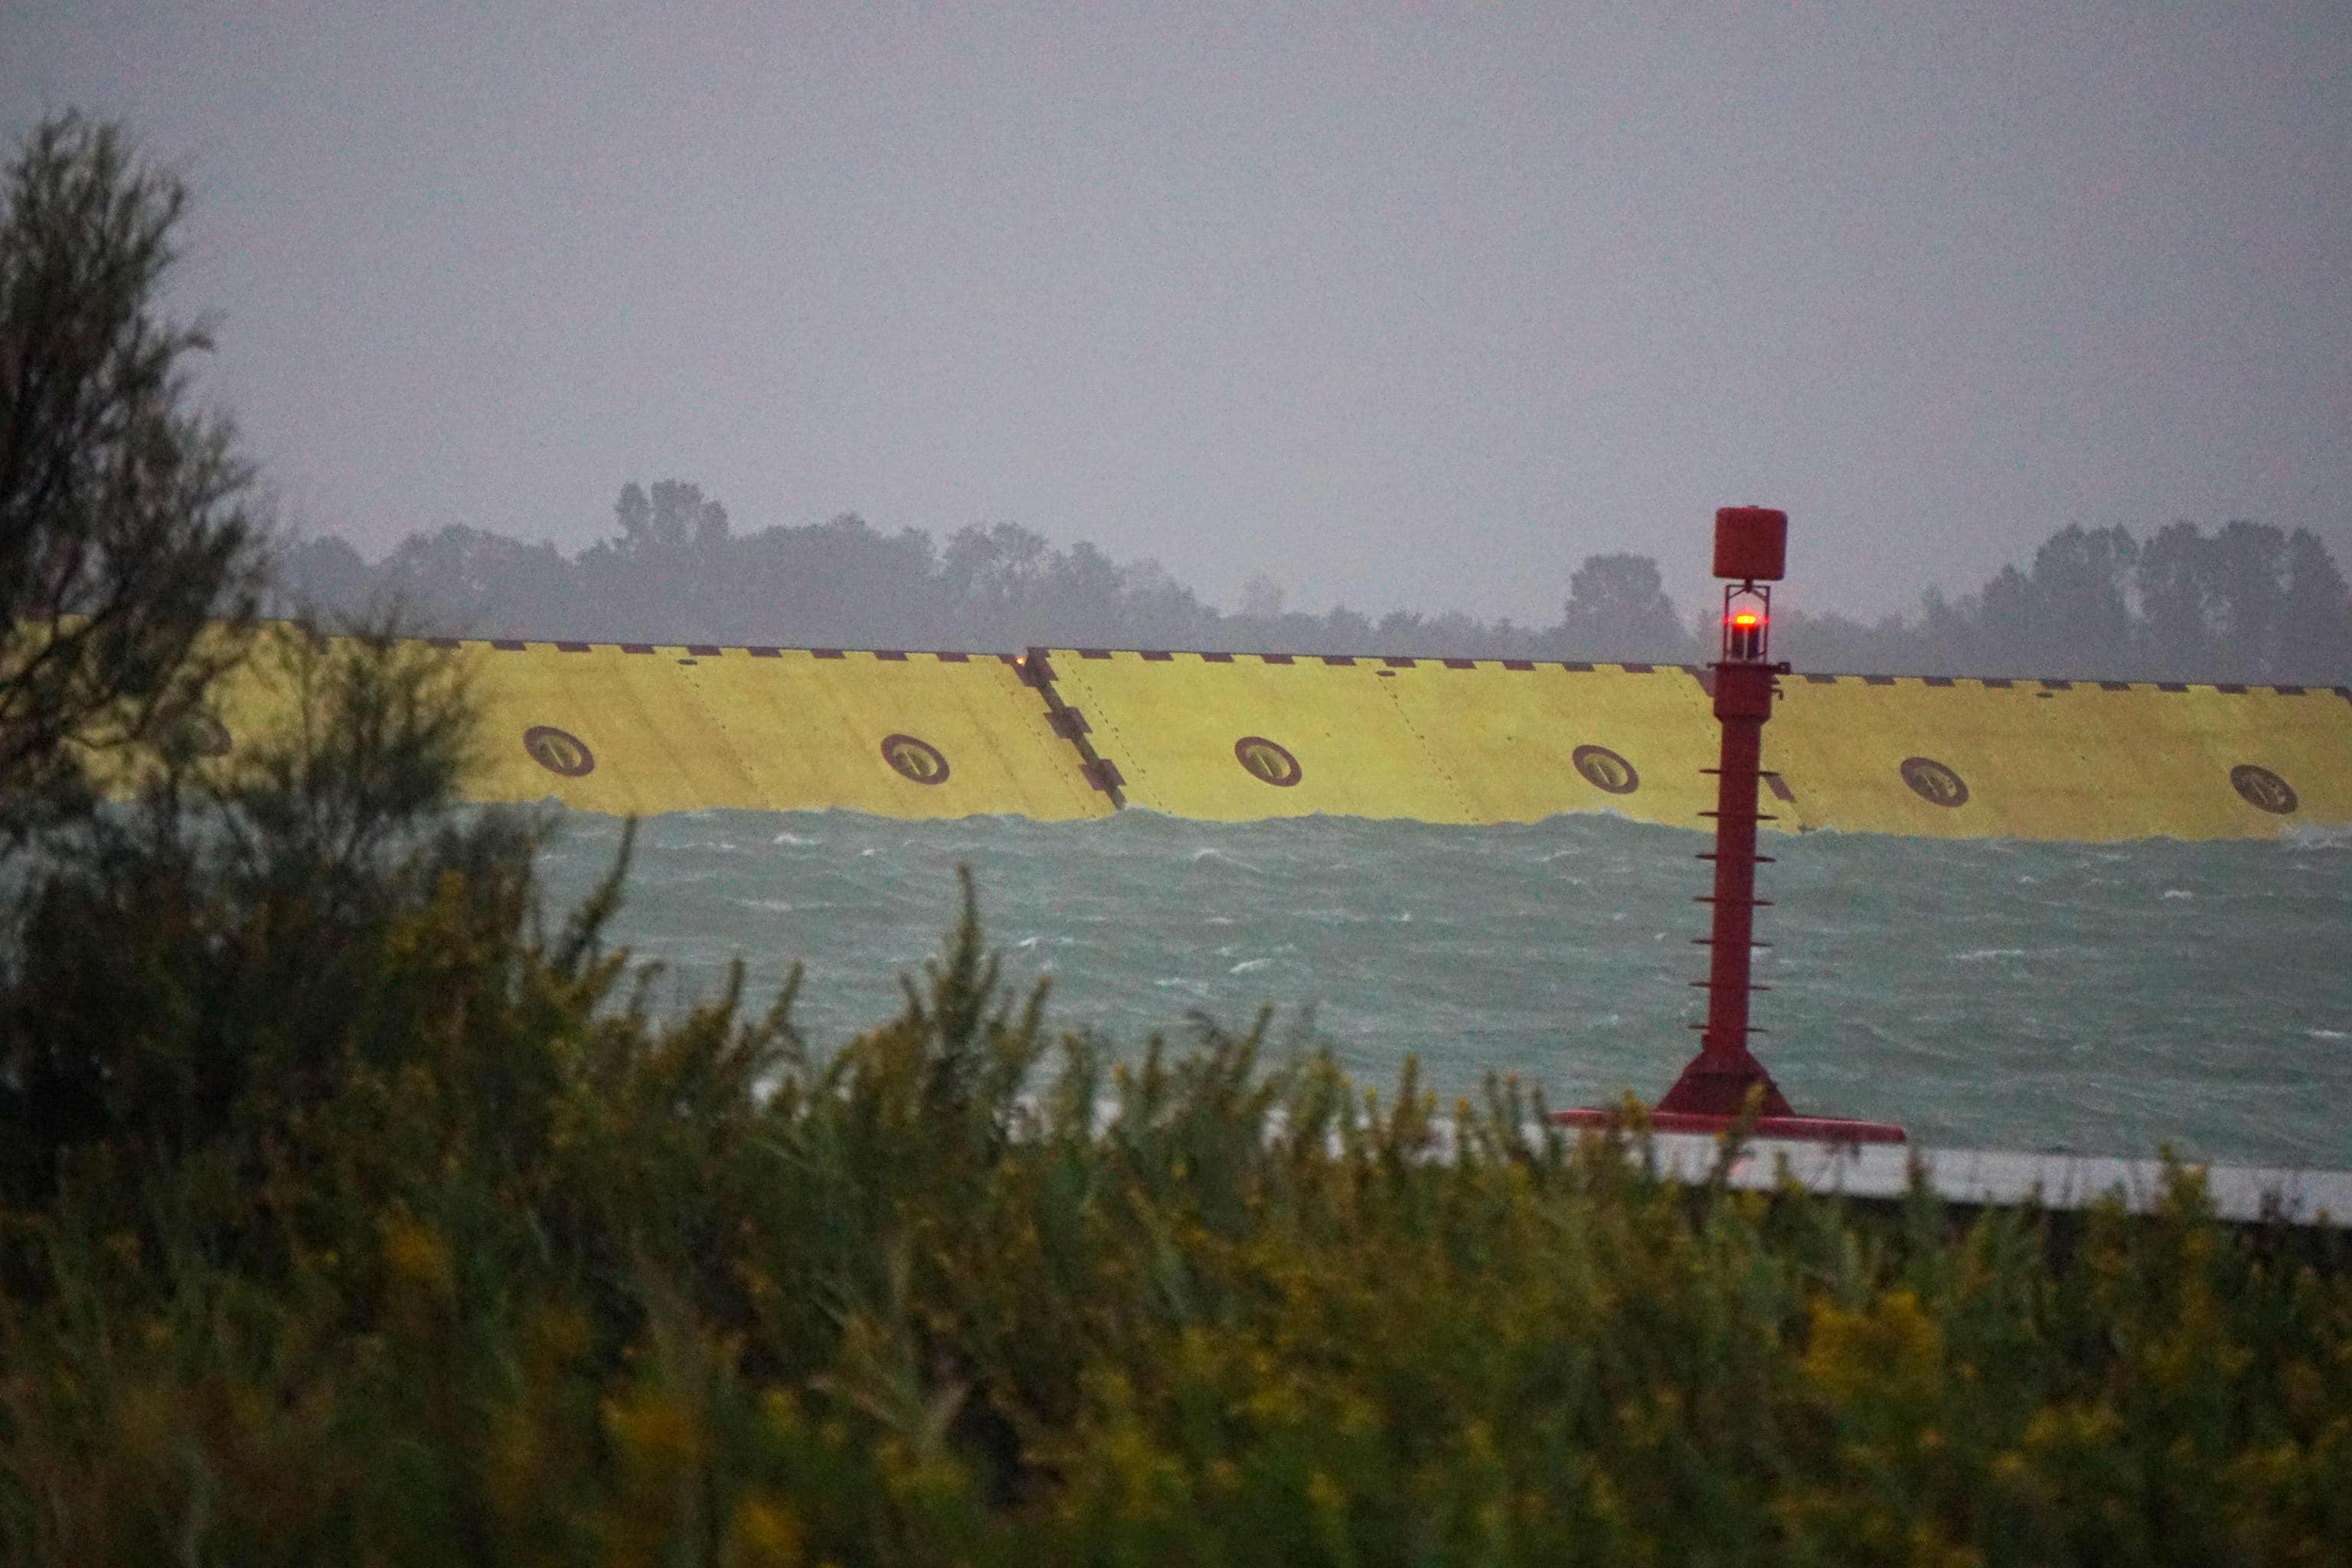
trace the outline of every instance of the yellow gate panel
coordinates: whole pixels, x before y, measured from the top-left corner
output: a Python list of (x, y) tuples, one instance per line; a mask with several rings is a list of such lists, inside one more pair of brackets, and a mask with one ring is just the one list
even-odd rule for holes
[[(1826, 684), (1798, 676), (1781, 678), (1781, 698), (1765, 731), (1766, 751), (1790, 794), (1798, 826), (1926, 836), (2053, 837), (2054, 822), (2080, 816), (2078, 807), (2099, 785), (2097, 772), (2075, 755), (2053, 713), (2035, 712), (2031, 693), (1970, 686), (1928, 689), (1917, 679), (1876, 683), (1844, 676)], [(2015, 787), (2025, 777), (2034, 781), (2031, 790)]]
[(483, 800), (518, 801), (552, 796), (583, 810), (645, 813), (725, 806), (788, 810), (841, 807), (904, 818), (1006, 814), (1056, 820), (1108, 814), (1109, 801), (1081, 780), (1070, 744), (1050, 731), (1042, 696), (1022, 685), (1013, 668), (993, 656), (958, 660), (934, 655), (659, 647), (638, 653), (606, 644), (567, 652), (559, 645), (533, 643), (478, 653), (478, 689), (484, 701), (488, 759), (474, 793)]
[(1061, 697), (1084, 714), (1097, 752), (1120, 770), (1129, 804), (1176, 816), (1232, 822), (1318, 813), (1455, 823), (1485, 821), (1460, 785), (1448, 760), (1423, 743), (1390, 689), (1430, 675), (1404, 660), (1331, 661), (1310, 656), (1093, 653), (1056, 648), (1048, 655)]
[(1615, 811), (1634, 819), (1688, 827), (1706, 827), (1698, 813), (1715, 806), (1714, 777), (1700, 772), (1716, 763), (1716, 739), (1709, 696), (1693, 674), (1677, 667), (1567, 666), (1520, 661), (1422, 660), (1384, 688), (1415, 737), (1444, 763), (1475, 822), (1528, 822), (1567, 812)]
[(1800, 826), (1934, 837), (2011, 837), (2051, 840), (2111, 840), (2156, 836), (2196, 839), (2274, 837), (2297, 826), (2352, 823), (2352, 705), (2332, 692), (2065, 682), (1837, 679), (1783, 679), (1784, 697), (1765, 733), (1767, 753), (1794, 795)]
[(775, 656), (702, 659), (687, 675), (740, 763), (766, 799), (797, 807), (838, 806), (901, 818), (994, 814), (1057, 821), (1106, 815), (1113, 809), (1108, 797), (1084, 782), (1073, 744), (1051, 731), (1045, 697), (1021, 682), (1017, 668), (998, 657), (846, 652), (835, 658), (804, 650), (782, 650)]
[(614, 814), (647, 814), (725, 805), (769, 805), (688, 680), (681, 649), (626, 655), (609, 646), (568, 652), (541, 642), (500, 648), (471, 642), (463, 647), (483, 710), (481, 765), (469, 793), (483, 801), (515, 802), (553, 797), (572, 807)]
[[(468, 800), (510, 802), (555, 797), (585, 808), (623, 814), (681, 810), (715, 803), (745, 804), (752, 792), (750, 777), (714, 739), (711, 720), (694, 700), (669, 657), (621, 657), (614, 647), (560, 654), (554, 645), (452, 641), (436, 645), (470, 688), (482, 710), (474, 766), (461, 783)], [(226, 672), (210, 695), (228, 751), (300, 721), (300, 682), (327, 676), (348, 646), (341, 637), (309, 646), (306, 635), (284, 623), (263, 623), (244, 660)]]
[(2352, 700), (2326, 689), (2305, 689), (2300, 695), (2270, 686), (2242, 691), (2200, 685), (2181, 693), (2155, 692), (2147, 700), (2168, 709), (2186, 741), (2197, 744), (2204, 766), (2174, 770), (2174, 790), (2193, 796), (2201, 811), (2218, 807), (2219, 837), (2252, 837), (2285, 831), (2296, 824), (2352, 825)]

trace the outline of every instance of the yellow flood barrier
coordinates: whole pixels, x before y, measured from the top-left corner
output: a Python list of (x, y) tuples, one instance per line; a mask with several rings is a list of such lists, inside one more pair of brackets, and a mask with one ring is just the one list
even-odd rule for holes
[[(1233, 821), (1314, 812), (1473, 823), (1531, 821), (1559, 812), (1613, 810), (1636, 819), (1699, 827), (1713, 801), (1716, 731), (1704, 672), (1679, 667), (1054, 650), (1055, 689), (1086, 717), (1096, 750), (1120, 773), (1128, 802), (1174, 815)], [(1780, 831), (1827, 828), (1925, 836), (2087, 839), (2271, 837), (2302, 825), (2352, 826), (2352, 703), (2340, 691), (2313, 689), (1814, 676), (1789, 678), (1765, 739), (1766, 809)]]
[[(646, 814), (719, 806), (792, 810), (839, 807), (904, 818), (1000, 814), (1057, 821), (1102, 816), (1125, 804), (1185, 817), (1235, 821), (1318, 813), (1465, 824), (1530, 822), (1560, 813), (1614, 811), (1636, 820), (1704, 828), (1717, 738), (1704, 670), (1675, 666), (1058, 649), (1027, 661), (994, 655), (497, 641), (445, 644), (466, 667), (485, 709), (485, 764), (469, 788), (480, 801), (559, 800), (584, 810)], [(2352, 700), (2343, 689), (1801, 675), (1787, 677), (1764, 739), (1766, 811), (1774, 828), (2066, 840), (2267, 837), (2305, 826), (2352, 826)], [(266, 675), (233, 680), (224, 711), (233, 731), (268, 722)]]
[(523, 800), (552, 795), (573, 806), (614, 813), (737, 806), (787, 810), (841, 807), (908, 819), (1003, 813), (1055, 821), (1108, 814), (1112, 805), (1070, 766), (1070, 745), (1051, 730), (1045, 703), (1010, 661), (993, 656), (532, 643), (476, 646), (491, 763), (477, 792), (486, 800)]
[[(466, 667), (483, 710), (482, 765), (468, 785), (470, 797), (488, 803), (558, 799), (569, 806), (619, 815), (724, 807), (793, 810), (841, 807), (904, 819), (1001, 814), (1058, 821), (1108, 814), (1113, 804), (1072, 765), (1070, 742), (1053, 731), (1045, 700), (1010, 658), (979, 655), (573, 643), (452, 641), (445, 644)], [(245, 694), (231, 726), (268, 721), (267, 692)]]
[(1530, 821), (1564, 812), (1613, 809), (1643, 820), (1690, 824), (1707, 793), (1698, 769), (1712, 763), (1712, 725), (1706, 694), (1686, 675), (1671, 679), (1612, 666), (1572, 669), (1557, 664), (1509, 668), (1494, 661), (1053, 651), (1056, 689), (1087, 718), (1097, 751), (1120, 770), (1129, 804), (1181, 816), (1229, 821), (1319, 813), (1465, 823)]
[(1922, 836), (2109, 840), (2157, 836), (2197, 839), (2277, 837), (2299, 825), (2352, 825), (2352, 700), (2330, 689), (1800, 676), (1782, 679), (1784, 698), (1765, 732), (1766, 753), (1794, 797), (1776, 808), (1800, 825)]

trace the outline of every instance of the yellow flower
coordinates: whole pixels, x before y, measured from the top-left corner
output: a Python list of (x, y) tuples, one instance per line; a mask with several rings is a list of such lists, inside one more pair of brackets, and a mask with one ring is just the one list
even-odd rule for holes
[(797, 1518), (782, 1500), (746, 1496), (735, 1507), (721, 1560), (731, 1568), (792, 1568), (803, 1562), (803, 1532)]
[(388, 1218), (383, 1225), (384, 1261), (394, 1281), (437, 1298), (446, 1298), (454, 1292), (454, 1270), (448, 1247), (432, 1228), (404, 1215)]
[(1811, 1380), (1840, 1405), (1851, 1405), (1866, 1397), (1931, 1396), (1941, 1375), (1942, 1344), (1939, 1327), (1923, 1311), (1914, 1292), (1896, 1289), (1864, 1310), (1849, 1311), (1826, 1300), (1816, 1303), (1804, 1364)]

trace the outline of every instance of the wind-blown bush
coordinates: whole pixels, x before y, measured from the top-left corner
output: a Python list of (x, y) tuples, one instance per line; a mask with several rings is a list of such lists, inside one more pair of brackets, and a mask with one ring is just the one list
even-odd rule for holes
[[(302, 1091), (248, 1076), (226, 1115), (131, 1161), (84, 1148), (12, 1200), (0, 1321), (0, 1538), (20, 1562), (903, 1563), (2335, 1561), (2352, 1518), (2352, 1289), (2340, 1244), (2312, 1233), (2221, 1227), (2186, 1174), (2156, 1215), (1944, 1215), (1924, 1192), (1895, 1213), (1657, 1180), (1631, 1148), (1527, 1135), (1539, 1105), (1507, 1084), (1454, 1111), (1451, 1159), (1433, 1159), (1435, 1106), (1409, 1076), (1392, 1099), (1360, 1096), (1320, 1054), (1263, 1068), (1263, 1027), (1122, 1062), (1088, 1037), (1049, 1034), (1042, 991), (1007, 995), (971, 908), (899, 1017), (824, 1056), (793, 1032), (785, 995), (751, 1018), (735, 986), (681, 1021), (657, 1023), (602, 935), (622, 878), (552, 931), (535, 911), (526, 829), (490, 816), (385, 861), (387, 900), (312, 961), (354, 981)], [(155, 1049), (196, 1029), (260, 1028), (251, 996), (235, 1020), (150, 1017)], [(168, 947), (178, 916), (131, 941)]]

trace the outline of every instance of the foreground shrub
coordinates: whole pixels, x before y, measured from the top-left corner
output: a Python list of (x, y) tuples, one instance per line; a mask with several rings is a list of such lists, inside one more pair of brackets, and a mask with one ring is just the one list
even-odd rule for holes
[[(1525, 1135), (1538, 1108), (1507, 1084), (1453, 1111), (1452, 1158), (1432, 1159), (1434, 1106), (1409, 1076), (1391, 1099), (1361, 1096), (1318, 1054), (1265, 1068), (1263, 1028), (1118, 1064), (1096, 1041), (1045, 1030), (1043, 991), (1007, 998), (971, 909), (899, 1017), (821, 1058), (790, 1027), (789, 995), (751, 1018), (733, 990), (676, 1023), (656, 1023), (600, 934), (621, 883), (551, 934), (529, 896), (530, 830), (492, 817), (419, 847), (334, 969), (350, 993), (296, 1094), (278, 1078), (246, 1081), (228, 1114), (163, 1144), (114, 1131), (61, 1154), (47, 1190), (18, 1189), (7, 1219), (0, 1331), (0, 1531), (20, 1562), (931, 1563), (2336, 1562), (2352, 1532), (2352, 1278), (2327, 1236), (2219, 1226), (2185, 1173), (2155, 1215), (1944, 1215), (1925, 1193), (1895, 1213), (1656, 1180), (1627, 1147)], [(157, 1031), (221, 1026), (164, 1010)]]

